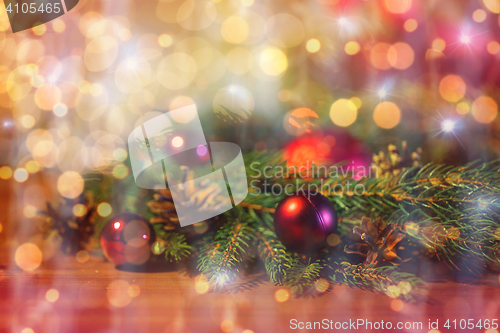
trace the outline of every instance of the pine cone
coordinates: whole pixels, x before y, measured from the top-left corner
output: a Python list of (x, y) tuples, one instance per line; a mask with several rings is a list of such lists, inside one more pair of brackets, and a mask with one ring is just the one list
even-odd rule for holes
[(396, 246), (406, 235), (406, 233), (398, 228), (398, 230), (394, 224), (386, 224), (380, 217), (373, 221), (369, 218), (365, 217), (361, 221), (362, 229), (355, 227), (352, 231), (360, 237), (359, 242), (345, 246), (344, 251), (347, 253), (353, 253), (358, 254), (366, 258), (364, 262), (364, 266), (372, 264), (377, 264), (383, 261), (387, 261), (394, 265), (397, 265), (401, 263), (401, 259), (396, 253)]
[[(57, 230), (62, 239), (61, 249), (64, 253), (73, 254), (86, 248), (94, 233), (94, 213), (95, 209), (92, 201), (82, 196), (74, 200), (68, 199), (63, 199), (56, 204), (58, 205), (53, 205), (47, 201), (47, 210), (43, 214), (47, 216), (47, 221), (49, 224), (49, 230)], [(76, 204), (83, 204), (86, 208), (86, 212), (81, 216), (75, 216), (73, 209)]]
[[(182, 199), (176, 201), (176, 205), (183, 205), (194, 210), (216, 210), (218, 204), (224, 201), (219, 196), (222, 190), (215, 184), (211, 184), (207, 181), (202, 183), (198, 186), (194, 186), (192, 181), (176, 195)], [(150, 223), (155, 224), (163, 224), (163, 230), (170, 231), (177, 230), (184, 233), (189, 233), (196, 231), (190, 226), (181, 229), (170, 189), (154, 190), (153, 199), (146, 204), (156, 216), (150, 219)], [(185, 166), (180, 166), (183, 173), (182, 183), (187, 183), (194, 179), (194, 171)], [(196, 226), (207, 222), (201, 222), (193, 225)]]
[(401, 156), (396, 146), (391, 143), (388, 147), (388, 155), (381, 151), (378, 155), (374, 153), (373, 157), (372, 168), (377, 171), (377, 177), (397, 176), (407, 168), (414, 166), (421, 166), (420, 158), (421, 160), (422, 149), (419, 148), (414, 152), (410, 154), (408, 148), (406, 141), (402, 141), (403, 155)]

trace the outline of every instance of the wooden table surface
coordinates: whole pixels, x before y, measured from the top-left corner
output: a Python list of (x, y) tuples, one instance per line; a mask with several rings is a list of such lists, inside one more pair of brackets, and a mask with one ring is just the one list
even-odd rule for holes
[[(500, 290), (496, 285), (475, 285), (449, 282), (443, 283), (430, 283), (429, 301), (418, 304), (404, 304), (402, 309), (392, 309), (389, 297), (370, 292), (343, 286), (334, 286), (318, 297), (300, 298), (291, 298), (280, 304), (275, 299), (275, 293), (279, 288), (268, 282), (265, 276), (255, 275), (245, 279), (222, 292), (209, 292), (201, 294), (195, 290), (195, 278), (172, 267), (170, 271), (136, 272), (117, 270), (113, 265), (98, 258), (92, 258), (84, 263), (79, 263), (72, 257), (60, 256), (32, 272), (25, 272), (12, 266), (2, 268), (0, 286), (0, 332), (9, 332), (36, 332), (170, 332), (245, 332), (296, 332), (305, 330), (291, 329), (290, 322), (293, 318), (300, 322), (330, 320), (341, 322), (360, 319), (376, 322), (423, 322), (423, 329), (400, 330), (403, 332), (429, 332), (428, 322), (438, 319), (441, 332), (460, 331), (443, 329), (444, 319), (488, 319), (499, 318)], [(46, 294), (49, 289), (56, 289), (60, 297), (54, 302), (48, 302)], [(347, 329), (336, 331), (343, 332), (369, 332), (364, 326), (357, 330)], [(135, 297), (129, 296), (129, 290), (137, 292), (138, 288), (129, 285), (137, 285), (141, 293)], [(484, 329), (475, 328), (466, 332), (484, 332)]]

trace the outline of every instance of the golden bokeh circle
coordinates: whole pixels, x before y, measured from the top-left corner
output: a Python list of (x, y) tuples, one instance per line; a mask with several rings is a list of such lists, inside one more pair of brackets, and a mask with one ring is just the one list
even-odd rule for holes
[(373, 114), (373, 118), (376, 124), (380, 127), (384, 129), (389, 129), (393, 128), (398, 125), (401, 119), (401, 112), (399, 108), (394, 102), (385, 101), (378, 104), (375, 108)]

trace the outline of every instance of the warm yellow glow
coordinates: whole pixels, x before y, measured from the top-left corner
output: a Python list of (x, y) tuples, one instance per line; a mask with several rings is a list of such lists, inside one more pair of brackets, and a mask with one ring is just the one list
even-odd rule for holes
[(15, 261), (18, 267), (26, 271), (32, 271), (38, 268), (42, 261), (42, 253), (40, 249), (34, 244), (30, 243), (25, 243), (18, 247), (15, 253)]
[(285, 129), (288, 133), (292, 135), (299, 136), (311, 132), (314, 126), (313, 119), (315, 118), (319, 118), (316, 112), (311, 109), (307, 108), (299, 108), (288, 112), (284, 118), (283, 123)]
[(384, 101), (377, 105), (374, 110), (373, 117), (376, 124), (380, 127), (386, 129), (390, 129), (398, 125), (401, 119), (401, 112), (398, 106), (392, 102)]
[(31, 115), (26, 115), (21, 118), (21, 124), (24, 128), (28, 129), (33, 127), (34, 126), (36, 122), (35, 118)]
[(476, 121), (486, 124), (491, 122), (497, 117), (498, 111), (498, 106), (496, 102), (490, 97), (486, 96), (481, 96), (474, 101), (472, 105), (472, 114)]
[(327, 240), (327, 244), (332, 247), (334, 247), (340, 244), (341, 242), (341, 241), (340, 237), (336, 234), (332, 233), (333, 234), (328, 235)]
[(441, 80), (439, 86), (439, 90), (441, 97), (447, 101), (455, 103), (464, 97), (466, 90), (466, 85), (462, 78), (456, 75), (448, 75)]
[(226, 58), (226, 65), (229, 71), (233, 73), (238, 75), (242, 75), (248, 72), (252, 68), (253, 58), (251, 53), (245, 48), (240, 47), (236, 47), (227, 53)]
[(126, 150), (122, 148), (117, 148), (119, 149), (114, 150), (113, 154), (113, 158), (118, 161), (122, 162), (126, 160), (128, 156), (128, 154)]
[(489, 11), (493, 13), (498, 14), (500, 13), (500, 0), (483, 0), (483, 2), (486, 7)]
[(84, 185), (84, 181), (82, 177), (76, 172), (72, 171), (67, 171), (62, 174), (58, 179), (57, 184), (57, 188), (60, 194), (65, 197), (73, 199), (79, 196), (83, 191)]
[(184, 140), (179, 136), (177, 136), (172, 139), (172, 146), (176, 148), (178, 148), (180, 147), (184, 144)]
[(0, 169), (0, 178), (4, 180), (10, 179), (12, 177), (13, 173), (12, 169), (10, 167), (6, 166), (2, 166)]
[(332, 104), (330, 108), (330, 117), (333, 123), (338, 126), (346, 127), (354, 123), (357, 117), (357, 108), (355, 104), (351, 101), (346, 99), (339, 99)]
[(37, 208), (36, 207), (31, 205), (28, 205), (24, 207), (23, 211), (24, 215), (28, 218), (32, 218), (36, 216), (37, 212)]
[(162, 47), (166, 48), (172, 45), (173, 41), (173, 38), (168, 34), (161, 34), (158, 38), (158, 44)]
[(388, 11), (395, 14), (402, 14), (406, 12), (410, 9), (412, 4), (412, 0), (385, 0), (385, 6)]
[(307, 41), (306, 46), (307, 51), (311, 53), (315, 53), (319, 51), (321, 47), (321, 43), (316, 39), (311, 39)]
[(379, 43), (372, 47), (370, 51), (370, 59), (371, 63), (375, 68), (385, 70), (391, 68), (391, 64), (388, 60), (388, 52), (391, 47), (391, 45), (386, 43)]
[(411, 292), (412, 288), (411, 284), (409, 282), (405, 281), (402, 281), (398, 283), (398, 287), (401, 293), (401, 294), (405, 295)]
[(81, 217), (85, 215), (87, 212), (87, 207), (84, 205), (79, 203), (74, 205), (72, 211), (74, 216), (75, 215), (77, 217)]
[(37, 173), (39, 170), (40, 172), (40, 164), (36, 161), (32, 160), (27, 162), (25, 167), (28, 172), (31, 173)]
[(315, 289), (319, 292), (324, 292), (328, 290), (330, 284), (329, 284), (328, 280), (324, 279), (325, 278), (321, 278), (317, 280), (315, 284)]
[(110, 204), (106, 202), (101, 202), (97, 207), (97, 212), (101, 217), (105, 217), (109, 216), (112, 212), (112, 208)]
[(90, 256), (88, 252), (84, 250), (83, 250), (76, 252), (76, 258), (77, 262), (82, 263), (83, 263), (87, 262), (90, 258)]
[(128, 287), (127, 292), (130, 297), (135, 298), (139, 296), (141, 291), (141, 289), (138, 285), (134, 284)]
[(418, 22), (414, 19), (407, 19), (404, 24), (404, 28), (407, 32), (411, 32), (415, 31), (418, 27)]
[(62, 94), (59, 88), (55, 85), (46, 83), (36, 90), (35, 97), (35, 101), (38, 107), (44, 110), (52, 110), (57, 103), (61, 102)]
[(210, 286), (207, 278), (203, 275), (198, 275), (200, 276), (195, 277), (195, 291), (199, 294), (204, 294), (209, 291), (209, 286)]
[(47, 30), (47, 28), (45, 24), (41, 24), (41, 25), (36, 26), (32, 28), (33, 33), (38, 36), (42, 36)]
[(221, 330), (226, 333), (232, 332), (234, 329), (234, 325), (233, 321), (229, 320), (223, 320), (221, 323)]
[(270, 76), (277, 76), (283, 73), (288, 67), (288, 63), (287, 58), (283, 51), (275, 47), (268, 47), (261, 52), (259, 59), (259, 63), (260, 67), (264, 73)]
[(432, 43), (432, 49), (434, 49), (443, 52), (446, 47), (446, 43), (443, 39), (439, 38), (436, 38)]
[(47, 301), (51, 303), (52, 303), (56, 302), (59, 298), (59, 292), (55, 289), (50, 289), (46, 292), (45, 296)]
[(478, 9), (473, 12), (472, 17), (474, 21), (479, 23), (485, 21), (487, 16), (485, 11), (482, 9)]
[(21, 183), (26, 181), (27, 180), (29, 175), (26, 169), (22, 168), (19, 168), (15, 170), (14, 175), (14, 179), (19, 182)]
[(247, 38), (249, 33), (249, 27), (247, 22), (243, 18), (236, 16), (231, 16), (225, 20), (222, 24), (221, 29), (221, 34), (225, 41), (230, 43), (237, 44), (244, 42)]
[(362, 105), (362, 102), (360, 98), (356, 96), (353, 97), (348, 100), (353, 103), (355, 105), (356, 109), (360, 109)]
[(457, 113), (458, 113), (462, 115), (466, 114), (470, 111), (470, 107), (468, 103), (466, 102), (461, 102), (456, 105), (456, 109)]
[(499, 43), (495, 41), (492, 41), (487, 44), (487, 49), (488, 53), (489, 53), (494, 55), (499, 53), (500, 51), (500, 45)]
[(357, 54), (360, 50), (360, 46), (358, 42), (354, 41), (350, 41), (345, 44), (344, 49), (345, 53), (349, 55), (353, 55)]
[(67, 106), (65, 104), (61, 103), (56, 103), (54, 106), (52, 112), (53, 110), (54, 115), (59, 116), (57, 117), (62, 117), (66, 115), (68, 110)]
[(22, 328), (21, 333), (35, 333), (33, 329), (28, 327), (27, 327), (23, 329)]
[(390, 306), (392, 310), (397, 312), (401, 311), (404, 307), (404, 303), (403, 301), (398, 299), (395, 299), (391, 301)]
[(193, 226), (194, 228), (196, 233), (198, 234), (202, 234), (206, 232), (208, 229), (208, 223), (204, 221), (200, 221), (202, 222), (194, 223)]
[(242, 5), (243, 5), (247, 7), (249, 7), (254, 4), (254, 0), (241, 0)]
[(63, 20), (59, 19), (54, 19), (56, 20), (52, 21), (52, 26), (53, 30), (57, 33), (63, 33), (66, 28), (65, 22)]
[(396, 43), (389, 48), (387, 55), (389, 63), (395, 68), (403, 70), (409, 67), (413, 64), (414, 58), (414, 52), (412, 48), (408, 44), (404, 43)]
[(280, 303), (286, 302), (289, 298), (289, 292), (285, 289), (278, 289), (275, 293), (275, 300)]

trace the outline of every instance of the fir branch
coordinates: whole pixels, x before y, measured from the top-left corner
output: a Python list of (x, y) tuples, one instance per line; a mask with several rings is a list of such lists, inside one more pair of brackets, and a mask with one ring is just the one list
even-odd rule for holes
[(369, 266), (365, 268), (361, 265), (352, 265), (346, 262), (339, 263), (333, 262), (334, 272), (329, 277), (332, 282), (342, 284), (349, 286), (377, 292), (388, 296), (392, 298), (397, 298), (409, 302), (415, 302), (426, 296), (425, 282), (419, 278), (412, 274), (398, 271), (397, 267), (390, 266), (382, 267), (377, 267)]
[(310, 257), (306, 262), (296, 255), (286, 264), (287, 267), (284, 282), (283, 284), (290, 289), (295, 296), (303, 294), (314, 285), (314, 284), (320, 277), (320, 273), (323, 267), (323, 261), (319, 259), (312, 262)]
[(215, 282), (215, 288), (224, 286), (226, 282), (230, 282), (240, 272), (240, 265), (247, 256), (250, 241), (252, 240), (254, 234), (250, 225), (251, 221), (244, 221), (240, 218), (236, 218), (226, 222), (216, 233), (214, 238), (209, 237), (201, 251), (199, 261), (197, 266), (201, 273), (208, 277), (210, 283)]
[(188, 244), (185, 235), (175, 232), (162, 232), (159, 236), (165, 243), (165, 251), (164, 253), (165, 259), (171, 262), (174, 261), (179, 261), (190, 256), (194, 248)]

